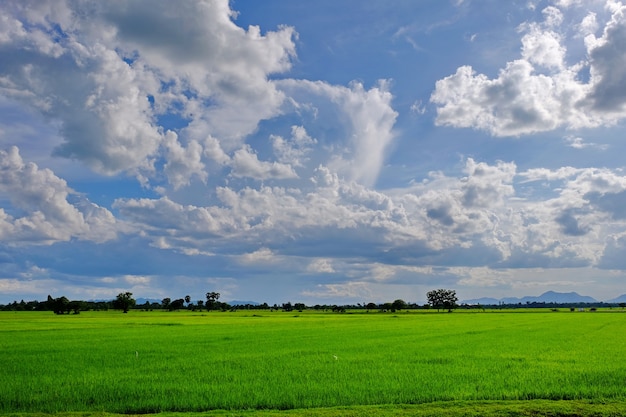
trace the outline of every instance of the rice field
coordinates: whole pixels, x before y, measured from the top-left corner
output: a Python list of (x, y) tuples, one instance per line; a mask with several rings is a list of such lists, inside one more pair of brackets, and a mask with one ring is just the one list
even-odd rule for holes
[(246, 312), (227, 313), (157, 312), (84, 312), (79, 315), (56, 316), (48, 312), (0, 312), (0, 414), (27, 413), (107, 412), (116, 413), (204, 412), (208, 410), (286, 410), (328, 407), (381, 406), (404, 406), (448, 401), (473, 402), (532, 400), (575, 400), (624, 404), (626, 394), (626, 315), (618, 310), (591, 313), (569, 312), (537, 312), (371, 313), (345, 314), (324, 313)]

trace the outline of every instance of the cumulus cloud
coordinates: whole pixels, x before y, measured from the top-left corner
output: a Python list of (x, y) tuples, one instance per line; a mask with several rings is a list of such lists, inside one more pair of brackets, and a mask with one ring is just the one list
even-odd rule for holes
[(0, 196), (11, 203), (7, 210), (0, 207), (0, 235), (5, 242), (45, 244), (77, 238), (98, 241), (110, 240), (116, 236), (116, 221), (109, 211), (86, 200), (69, 188), (66, 182), (47, 169), (40, 169), (35, 163), (24, 163), (17, 147), (12, 147), (7, 151), (0, 151)]
[[(256, 26), (241, 28), (235, 24), (236, 13), (227, 0), (189, 2), (181, 6), (165, 1), (136, 1), (128, 3), (19, 2), (8, 7), (0, 28), (0, 48), (9, 59), (0, 62), (0, 94), (6, 99), (36, 110), (57, 128), (62, 141), (54, 150), (55, 155), (80, 161), (98, 173), (108, 175), (133, 174), (143, 185), (167, 194), (167, 185), (175, 192), (189, 186), (194, 179), (206, 184), (212, 174), (230, 170), (230, 179), (294, 180), (311, 173), (316, 165), (322, 164), (350, 179), (369, 186), (375, 183), (395, 134), (393, 130), (397, 115), (392, 106), (388, 82), (382, 81), (367, 91), (361, 83), (354, 82), (347, 87), (294, 79), (272, 80), (271, 75), (289, 72), (295, 55), (296, 30), (285, 26), (264, 33)], [(246, 142), (262, 121), (292, 111), (298, 113), (307, 107), (316, 110), (331, 108), (339, 139), (332, 144), (314, 138), (303, 124), (293, 126), (290, 137), (276, 134), (269, 135), (274, 161)]]
[[(7, 58), (0, 63), (0, 94), (36, 109), (57, 125), (64, 142), (54, 151), (57, 155), (80, 160), (98, 172), (109, 175), (125, 172), (134, 174), (146, 185), (153, 176), (159, 158), (165, 159), (165, 174), (175, 189), (185, 186), (194, 175), (204, 181), (206, 177), (200, 145), (209, 137), (218, 138), (221, 148), (229, 152), (241, 146), (244, 137), (255, 130), (259, 121), (279, 114), (284, 96), (268, 78), (270, 74), (283, 72), (289, 69), (295, 52), (294, 29), (286, 27), (262, 35), (259, 27), (240, 28), (232, 21), (235, 16), (227, 0), (190, 3), (175, 5), (169, 2), (136, 1), (131, 3), (108, 2), (104, 3), (28, 2), (12, 3), (0, 26), (0, 47)], [(162, 115), (176, 115), (183, 126), (171, 126)], [(172, 138), (171, 128), (177, 128), (183, 139), (179, 145)], [(208, 149), (206, 156), (224, 157), (210, 153), (214, 148)]]
[(298, 176), (290, 165), (276, 162), (260, 161), (255, 152), (248, 146), (246, 146), (235, 152), (232, 159), (232, 170), (231, 174), (236, 177), (246, 177), (259, 180), (274, 179), (283, 179), (298, 178)]
[[(459, 67), (456, 73), (438, 81), (430, 101), (437, 105), (436, 124), (457, 127), (469, 127), (487, 131), (496, 136), (516, 136), (552, 130), (562, 127), (573, 129), (611, 125), (626, 117), (624, 88), (626, 75), (625, 54), (621, 47), (624, 43), (626, 30), (625, 6), (615, 3), (611, 10), (611, 19), (606, 23), (601, 38), (596, 38), (593, 33), (598, 25), (595, 14), (589, 13), (578, 26), (579, 32), (584, 35), (587, 56), (584, 61), (566, 64), (567, 49), (560, 28), (564, 16), (558, 8), (550, 6), (543, 10), (544, 21), (524, 24), (519, 28), (525, 33), (521, 41), (521, 57), (506, 64), (495, 79), (478, 73), (470, 66)], [(592, 75), (586, 83), (579, 74), (586, 69)]]
[(169, 183), (172, 184), (175, 190), (183, 186), (189, 185), (192, 176), (197, 176), (201, 181), (205, 182), (208, 176), (203, 161), (202, 163), (203, 148), (197, 141), (191, 140), (185, 149), (177, 139), (177, 135), (172, 132), (168, 132), (164, 142), (167, 152), (166, 156), (167, 162), (164, 167), (164, 170), (169, 179)]
[[(246, 247), (249, 259), (270, 255), (312, 257), (303, 269), (330, 272), (339, 270), (331, 261), (356, 257), (379, 263), (378, 272), (370, 271), (366, 276), (395, 277), (399, 270), (388, 270), (390, 265), (420, 266), (427, 265), (478, 265), (505, 266), (516, 265), (535, 266), (596, 264), (602, 255), (606, 235), (619, 235), (626, 226), (623, 221), (626, 216), (618, 203), (626, 191), (626, 178), (610, 170), (562, 168), (558, 170), (538, 169), (519, 172), (515, 164), (502, 162), (492, 165), (468, 159), (461, 177), (452, 177), (433, 172), (429, 179), (410, 188), (380, 192), (341, 179), (326, 168), (319, 167), (312, 190), (306, 191), (277, 187), (247, 188), (237, 191), (223, 186), (217, 191), (222, 206), (183, 206), (165, 198), (158, 200), (120, 200), (115, 204), (123, 217), (142, 226), (143, 232), (168, 242), (168, 247), (195, 247), (210, 250), (212, 242), (240, 241), (237, 253)], [(513, 184), (542, 180), (551, 190), (552, 196), (518, 196)]]
[(391, 102), (393, 97), (389, 90), (388, 82), (380, 81), (378, 85), (368, 90), (360, 83), (354, 82), (348, 87), (331, 85), (322, 81), (314, 82), (306, 80), (282, 80), (277, 84), (292, 97), (297, 107), (313, 108), (317, 111), (323, 111), (319, 102), (320, 97), (333, 103), (339, 113), (338, 124), (342, 125), (343, 137), (339, 136), (334, 148), (334, 158), (328, 165), (348, 178), (368, 186), (373, 186), (377, 179), (387, 152), (395, 136), (393, 129), (398, 113), (393, 109)]
[(584, 38), (588, 48), (591, 65), (591, 91), (589, 97), (592, 102), (592, 109), (598, 112), (616, 113), (619, 118), (623, 117), (626, 103), (626, 52), (622, 46), (626, 40), (626, 6), (618, 2), (613, 9), (612, 17), (605, 27), (601, 38), (595, 38), (592, 34)]
[(280, 163), (288, 163), (294, 166), (299, 167), (304, 166), (307, 161), (307, 154), (310, 153), (312, 147), (317, 144), (317, 141), (309, 136), (303, 126), (292, 126), (290, 140), (277, 135), (271, 135), (270, 138), (275, 153)]

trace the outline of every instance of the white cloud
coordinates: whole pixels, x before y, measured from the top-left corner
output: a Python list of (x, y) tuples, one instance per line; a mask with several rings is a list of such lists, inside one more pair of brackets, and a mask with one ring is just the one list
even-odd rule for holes
[(615, 118), (622, 118), (626, 112), (626, 51), (623, 47), (626, 41), (626, 6), (619, 3), (619, 7), (614, 8), (611, 20), (606, 25), (601, 38), (595, 38), (592, 34), (585, 38), (591, 63), (591, 81), (592, 89), (588, 98), (592, 101), (592, 110), (602, 113), (616, 114)]
[(568, 135), (564, 139), (569, 146), (576, 149), (594, 148), (602, 150), (608, 149), (608, 145), (603, 145), (592, 142), (587, 142), (582, 138), (577, 136)]
[(528, 33), (522, 39), (522, 48), (521, 52), (524, 59), (533, 64), (556, 70), (563, 68), (565, 55), (565, 49), (561, 44), (561, 40), (559, 35), (552, 31), (544, 31), (535, 25), (533, 25)]
[(542, 10), (542, 14), (544, 18), (544, 25), (548, 27), (556, 27), (560, 26), (563, 22), (564, 18), (563, 14), (559, 8), (551, 6), (548, 6)]
[[(288, 70), (295, 55), (294, 30), (287, 27), (263, 34), (257, 26), (241, 29), (232, 20), (234, 15), (227, 0), (208, 2), (189, 2), (179, 6), (166, 1), (137, 1), (127, 4), (115, 2), (96, 3), (28, 2), (13, 3), (0, 23), (0, 39), (6, 53), (13, 57), (0, 63), (0, 94), (36, 109), (58, 125), (64, 141), (56, 150), (57, 155), (81, 160), (93, 169), (103, 174), (132, 173), (146, 185), (155, 175), (155, 161), (165, 157), (165, 174), (175, 189), (187, 185), (191, 176), (206, 179), (198, 147), (209, 137), (219, 141), (221, 147), (208, 148), (206, 156), (224, 160), (224, 155), (209, 153), (220, 148), (229, 152), (240, 147), (244, 137), (255, 130), (259, 121), (277, 115), (285, 97), (267, 76)], [(185, 148), (177, 147), (159, 116), (172, 112), (187, 123), (180, 130)]]
[(140, 286), (144, 287), (150, 285), (152, 281), (151, 277), (132, 275), (127, 275), (123, 277), (123, 278), (125, 282), (133, 286)]
[(296, 167), (303, 167), (308, 160), (306, 155), (311, 152), (311, 148), (318, 142), (309, 136), (303, 126), (292, 126), (290, 139), (284, 139), (283, 137), (276, 135), (271, 135), (270, 138), (275, 153), (279, 162), (289, 164)]
[[(10, 200), (9, 212), (0, 207), (0, 235), (5, 242), (38, 243), (48, 244), (60, 241), (65, 241), (75, 237), (88, 240), (103, 241), (116, 237), (116, 221), (109, 211), (84, 199), (69, 188), (64, 180), (55, 176), (53, 172), (47, 169), (39, 169), (35, 163), (24, 163), (16, 146), (6, 151), (0, 151), (0, 197)], [(70, 197), (77, 202), (73, 203), (69, 201)]]
[(596, 16), (596, 13), (590, 11), (582, 20), (578, 27), (579, 29), (580, 35), (584, 37), (588, 35), (592, 35), (595, 34), (599, 27)]
[[(566, 50), (562, 36), (554, 30), (561, 24), (562, 14), (554, 6), (544, 10), (545, 22), (521, 25), (526, 34), (522, 38), (521, 58), (507, 63), (496, 78), (491, 79), (483, 74), (478, 74), (469, 66), (459, 67), (454, 74), (438, 81), (430, 101), (437, 105), (436, 124), (457, 127), (470, 127), (487, 131), (496, 136), (516, 136), (552, 130), (562, 127), (573, 129), (611, 125), (626, 117), (626, 91), (623, 87), (626, 83), (626, 54), (621, 47), (626, 39), (626, 6), (616, 6), (612, 8), (612, 17), (606, 24), (601, 38), (597, 38), (591, 33), (596, 23), (595, 16), (589, 13), (578, 29), (587, 34), (585, 42), (589, 60), (569, 65), (565, 63)], [(582, 82), (578, 74), (585, 69), (589, 69), (591, 76), (588, 83)]]
[(250, 253), (247, 253), (238, 257), (239, 261), (246, 264), (273, 263), (277, 261), (275, 254), (268, 248), (260, 248), (260, 249)]
[(313, 82), (305, 80), (282, 80), (277, 84), (295, 100), (297, 106), (305, 106), (321, 97), (330, 100), (337, 108), (345, 133), (345, 138), (338, 137), (338, 142), (335, 146), (335, 151), (341, 150), (343, 145), (343, 155), (335, 152), (334, 160), (327, 165), (350, 179), (371, 187), (376, 182), (387, 152), (395, 136), (393, 129), (398, 113), (392, 108), (391, 103), (393, 97), (389, 90), (388, 82), (380, 81), (376, 87), (366, 90), (361, 83), (355, 82), (351, 83), (349, 87), (335, 86), (322, 82)]
[(260, 161), (250, 146), (245, 146), (235, 152), (232, 159), (232, 169), (231, 174), (236, 177), (246, 177), (259, 180), (276, 179), (289, 179), (298, 178), (297, 174), (290, 165), (276, 162), (272, 162)]
[(335, 271), (332, 265), (332, 261), (329, 259), (323, 258), (319, 258), (311, 261), (307, 267), (307, 271), (315, 273), (334, 273)]
[(181, 242), (192, 237), (201, 238), (214, 237), (218, 233), (238, 227), (231, 220), (222, 214), (223, 210), (218, 208), (207, 208), (190, 205), (182, 205), (173, 201), (165, 196), (157, 200), (151, 199), (118, 199), (113, 206), (120, 210), (121, 217), (135, 224), (140, 233), (154, 233), (161, 245), (171, 246), (166, 243), (168, 238), (182, 237)]
[(167, 162), (164, 167), (164, 171), (175, 190), (183, 186), (189, 185), (191, 177), (195, 175), (202, 181), (206, 182), (208, 175), (202, 162), (203, 148), (197, 141), (191, 140), (185, 149), (179, 142), (176, 134), (172, 132), (168, 132), (165, 139), (164, 144), (167, 150), (166, 158)]
[(574, 6), (582, 4), (582, 0), (554, 0), (554, 4), (562, 8), (568, 8)]

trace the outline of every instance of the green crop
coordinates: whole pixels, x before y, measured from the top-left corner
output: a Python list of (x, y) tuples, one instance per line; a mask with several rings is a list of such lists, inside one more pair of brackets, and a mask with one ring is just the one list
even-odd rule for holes
[(149, 312), (131, 311), (128, 315), (117, 312), (85, 312), (75, 316), (58, 316), (40, 312), (0, 313), (0, 413), (91, 411), (135, 413), (218, 410), (279, 409), (394, 404), (419, 404), (437, 401), (516, 400), (536, 399), (555, 400), (625, 400), (626, 394), (626, 315), (616, 312), (451, 313), (345, 314), (322, 313), (244, 312), (231, 313)]

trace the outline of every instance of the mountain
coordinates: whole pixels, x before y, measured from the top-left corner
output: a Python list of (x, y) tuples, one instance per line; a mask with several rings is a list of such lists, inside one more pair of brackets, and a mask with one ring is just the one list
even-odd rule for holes
[(607, 303), (626, 303), (626, 294), (623, 294), (618, 297), (607, 301)]
[(481, 305), (496, 305), (500, 303), (500, 300), (498, 299), (486, 297), (482, 297), (482, 298), (466, 300), (461, 301), (461, 304), (476, 305), (480, 304)]
[(248, 301), (233, 300), (228, 302), (228, 304), (232, 306), (243, 306), (247, 305), (256, 306), (260, 305), (260, 303), (253, 301)]
[(580, 295), (576, 292), (562, 293), (552, 291), (548, 291), (538, 296), (526, 296), (521, 298), (511, 297), (503, 298), (499, 300), (492, 298), (483, 298), (472, 300), (467, 300), (463, 303), (472, 304), (480, 304), (485, 305), (502, 303), (503, 304), (509, 304), (544, 303), (556, 303), (560, 304), (577, 303), (597, 303), (597, 300), (591, 297)]

